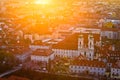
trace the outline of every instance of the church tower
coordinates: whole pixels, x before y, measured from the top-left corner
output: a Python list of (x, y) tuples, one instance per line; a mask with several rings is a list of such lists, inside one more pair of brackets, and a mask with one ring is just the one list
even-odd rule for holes
[(78, 50), (80, 50), (80, 49), (84, 48), (84, 39), (82, 34), (80, 34), (78, 40)]
[(89, 34), (88, 37), (88, 49), (94, 49), (94, 38), (92, 34)]

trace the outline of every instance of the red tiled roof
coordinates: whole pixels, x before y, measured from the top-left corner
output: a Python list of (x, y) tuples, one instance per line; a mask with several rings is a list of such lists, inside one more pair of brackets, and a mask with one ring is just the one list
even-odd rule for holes
[(81, 54), (77, 57), (77, 59), (82, 60), (86, 60), (87, 58), (87, 57)]
[(116, 64), (112, 64), (112, 68), (116, 68), (120, 69), (120, 67)]
[(105, 67), (105, 63), (101, 61), (94, 61), (84, 60), (80, 60), (76, 59), (78, 60), (75, 59), (71, 65), (86, 66), (95, 67)]
[[(62, 49), (73, 50), (77, 50), (78, 48), (78, 39), (80, 34), (78, 33), (74, 33), (76, 34), (72, 34), (72, 35), (67, 37), (66, 39), (62, 41), (57, 44), (53, 45), (53, 48), (56, 49)], [(84, 45), (85, 43), (84, 47), (86, 45), (87, 48), (88, 41), (88, 37), (89, 33), (80, 33), (82, 34), (84, 39)], [(94, 42), (99, 41), (100, 41), (100, 35), (98, 34), (93, 34), (94, 40)]]
[(52, 54), (53, 53), (51, 49), (38, 49), (31, 54), (33, 55), (44, 56), (48, 56)]
[(120, 29), (114, 28), (101, 28), (102, 31), (120, 31)]

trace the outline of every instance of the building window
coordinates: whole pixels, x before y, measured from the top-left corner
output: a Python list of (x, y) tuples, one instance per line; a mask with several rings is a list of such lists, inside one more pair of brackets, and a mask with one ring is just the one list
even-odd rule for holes
[(81, 68), (84, 69), (84, 67)]
[(111, 38), (111, 33), (109, 33), (109, 38)]
[(80, 41), (80, 45), (81, 47), (81, 43)]
[(85, 57), (86, 56), (86, 52), (84, 52)]
[(91, 53), (88, 55), (91, 56)]
[(92, 45), (90, 41), (90, 48), (92, 47), (91, 44)]

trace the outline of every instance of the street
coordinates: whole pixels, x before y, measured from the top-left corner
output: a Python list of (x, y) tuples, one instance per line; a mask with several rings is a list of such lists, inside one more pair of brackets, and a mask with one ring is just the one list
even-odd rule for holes
[(12, 73), (21, 69), (23, 67), (20, 66), (18, 66), (14, 68), (13, 69), (1, 74), (0, 73), (0, 77), (3, 77)]

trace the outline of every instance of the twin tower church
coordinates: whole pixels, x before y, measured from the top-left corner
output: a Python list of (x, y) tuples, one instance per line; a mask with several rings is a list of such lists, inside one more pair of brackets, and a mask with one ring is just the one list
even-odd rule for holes
[(72, 34), (71, 36), (69, 36), (65, 39), (57, 44), (53, 45), (53, 49), (55, 57), (56, 56), (63, 57), (67, 57), (71, 58), (78, 57), (81, 55), (85, 57), (87, 58), (85, 59), (92, 60), (93, 60), (95, 55), (95, 48), (96, 46), (100, 47), (101, 43), (101, 38), (99, 33), (76, 33)]

